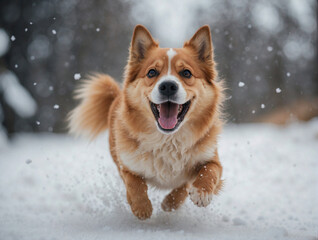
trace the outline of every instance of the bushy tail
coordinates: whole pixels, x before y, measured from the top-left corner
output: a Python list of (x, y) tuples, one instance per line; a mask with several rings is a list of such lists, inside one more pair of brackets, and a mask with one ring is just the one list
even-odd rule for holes
[(87, 80), (83, 82), (79, 89), (76, 90), (75, 95), (75, 99), (80, 99), (80, 103), (74, 110), (70, 112), (68, 119), (70, 132), (79, 135), (87, 135), (92, 138), (96, 137), (99, 134), (107, 129), (109, 125), (108, 118), (110, 107), (115, 98), (120, 95), (121, 90), (119, 86), (114, 79), (107, 75), (99, 74), (91, 77)]

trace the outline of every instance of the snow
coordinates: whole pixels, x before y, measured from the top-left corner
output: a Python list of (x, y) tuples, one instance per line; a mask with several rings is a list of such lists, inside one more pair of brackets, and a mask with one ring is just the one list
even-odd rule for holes
[(272, 33), (276, 33), (280, 31), (282, 27), (281, 18), (277, 10), (272, 5), (265, 1), (263, 2), (259, 2), (253, 7), (252, 16), (255, 23), (259, 28), (259, 29), (263, 31)]
[(244, 87), (245, 85), (245, 83), (243, 82), (239, 82), (238, 85), (240, 87)]
[(265, 104), (261, 104), (261, 108), (264, 109), (265, 108)]
[(289, 6), (288, 4), (289, 9), (291, 12), (291, 16), (298, 21), (299, 27), (309, 33), (312, 33), (316, 28), (316, 20), (313, 13), (315, 10), (312, 6), (314, 5), (314, 1), (312, 0), (303, 1), (291, 0)]
[(79, 73), (75, 73), (74, 75), (74, 79), (77, 80), (79, 80), (81, 78), (81, 74)]
[(1, 57), (8, 51), (10, 43), (9, 38), (9, 37), (4, 29), (0, 28), (0, 57)]
[(276, 88), (275, 92), (276, 90), (276, 93), (281, 93), (281, 89), (280, 88)]
[(56, 104), (52, 107), (57, 110), (58, 108), (59, 110), (59, 105), (57, 104)]
[(18, 79), (17, 77), (13, 72), (9, 71), (5, 71), (0, 74), (0, 92), (3, 92), (4, 99), (10, 107), (12, 107), (17, 114), (21, 117), (25, 118), (30, 117), (34, 115), (37, 109), (37, 105), (36, 103), (28, 91), (20, 84)]
[(268, 52), (270, 52), (274, 49), (273, 48), (272, 46), (268, 46), (267, 49)]
[(206, 208), (198, 208), (188, 199), (180, 210), (170, 213), (163, 212), (159, 206), (166, 192), (150, 188), (149, 193), (154, 209), (152, 217), (145, 221), (140, 221), (133, 216), (126, 201), (124, 185), (109, 154), (106, 134), (90, 144), (85, 140), (76, 140), (69, 136), (53, 134), (20, 134), (15, 136), (11, 144), (3, 147), (0, 153), (0, 240), (23, 239), (78, 239), (216, 239), (220, 240), (263, 239), (317, 239), (318, 211), (318, 133), (318, 118), (304, 124), (296, 123), (286, 127), (256, 124), (227, 125), (220, 137), (219, 152), (224, 169), (225, 186), (220, 195), (213, 197), (211, 205)]
[(15, 41), (16, 39), (16, 38), (13, 34), (11, 37), (11, 41)]
[(57, 35), (55, 34), (57, 33), (55, 29), (53, 29), (52, 32), (53, 35)]

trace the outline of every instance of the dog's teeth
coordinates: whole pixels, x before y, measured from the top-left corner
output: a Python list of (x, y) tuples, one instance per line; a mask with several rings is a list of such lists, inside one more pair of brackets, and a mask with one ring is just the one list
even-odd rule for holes
[(178, 112), (179, 114), (182, 110), (183, 106), (181, 105), (179, 105)]

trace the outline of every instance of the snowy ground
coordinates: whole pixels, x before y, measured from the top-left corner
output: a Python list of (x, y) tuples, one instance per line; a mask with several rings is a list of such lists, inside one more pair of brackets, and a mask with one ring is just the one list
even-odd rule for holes
[(68, 136), (48, 134), (36, 135), (27, 134), (16, 136), (12, 144), (0, 147), (0, 240), (77, 239), (219, 239), (318, 239), (318, 119), (305, 124), (294, 124), (285, 128), (263, 125), (232, 125), (226, 127), (220, 141), (220, 157), (224, 167), (225, 187), (220, 196), (214, 198), (212, 205), (204, 209), (196, 207), (188, 200), (180, 210), (172, 213), (165, 213), (160, 208), (160, 203), (166, 193), (151, 189), (149, 194), (155, 210), (150, 220), (138, 221), (132, 214), (126, 201), (124, 186), (109, 155), (105, 135), (91, 145), (82, 140), (75, 140)]

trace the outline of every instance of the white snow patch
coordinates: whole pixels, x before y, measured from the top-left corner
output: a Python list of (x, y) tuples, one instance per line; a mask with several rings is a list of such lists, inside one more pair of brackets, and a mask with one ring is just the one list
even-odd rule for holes
[(273, 48), (272, 46), (268, 46), (267, 49), (268, 52), (270, 52), (274, 49)]
[(267, 33), (267, 32), (274, 33), (278, 33), (282, 28), (282, 23), (281, 18), (279, 13), (276, 9), (272, 4), (265, 1), (261, 1), (263, 2), (257, 2), (254, 6), (252, 10), (252, 16), (255, 23), (258, 28), (263, 31)]
[[(227, 125), (220, 138), (219, 153), (224, 170), (225, 185), (219, 196), (214, 196), (210, 205), (205, 208), (198, 208), (188, 199), (180, 210), (170, 213), (163, 212), (159, 206), (167, 192), (150, 188), (149, 196), (153, 204), (153, 215), (149, 220), (140, 221), (134, 217), (126, 200), (126, 191), (108, 151), (107, 135), (102, 136), (94, 142), (90, 143), (63, 135), (53, 134), (21, 134), (16, 136), (11, 144), (0, 151), (0, 239), (56, 239), (67, 240), (114, 239), (207, 239), (230, 240), (271, 239), (284, 240), (297, 239), (308, 240), (317, 238), (318, 212), (318, 174), (318, 119), (304, 124), (295, 124), (282, 128), (269, 125), (255, 124)], [(27, 159), (33, 160), (31, 164), (26, 164)]]
[(4, 29), (0, 28), (0, 57), (4, 55), (8, 50), (10, 45), (9, 37)]
[(75, 73), (74, 75), (74, 79), (77, 80), (79, 80), (81, 78), (81, 74), (79, 73)]
[(244, 87), (245, 85), (245, 83), (243, 82), (239, 82), (238, 85), (240, 87)]
[(9, 71), (6, 71), (0, 74), (0, 93), (2, 90), (5, 101), (14, 109), (14, 110), (19, 116), (25, 118), (30, 117), (34, 115), (37, 109), (37, 105), (36, 103), (28, 91), (20, 84), (18, 79), (17, 77), (13, 72)]

